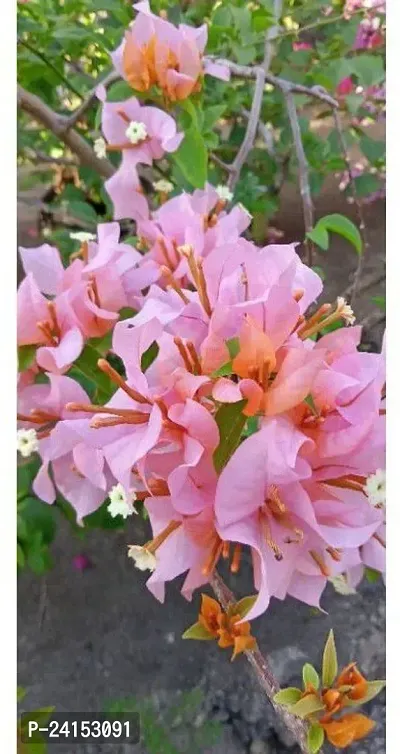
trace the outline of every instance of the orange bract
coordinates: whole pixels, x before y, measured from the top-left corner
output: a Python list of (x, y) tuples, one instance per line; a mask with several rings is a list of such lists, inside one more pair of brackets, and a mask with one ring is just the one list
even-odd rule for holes
[(367, 717), (361, 714), (349, 714), (340, 720), (332, 721), (321, 724), (330, 743), (337, 748), (345, 748), (355, 741), (362, 739), (369, 734), (376, 724)]
[(336, 682), (337, 687), (348, 685), (352, 687), (347, 693), (348, 697), (353, 700), (361, 700), (366, 695), (368, 688), (367, 681), (357, 668), (356, 663), (350, 663), (341, 673)]
[(218, 646), (222, 648), (233, 646), (234, 648), (232, 660), (239, 654), (248, 649), (253, 649), (256, 643), (255, 639), (251, 634), (251, 627), (249, 622), (245, 622), (238, 624), (242, 617), (238, 614), (230, 615), (224, 612), (218, 602), (207, 595), (202, 594), (201, 610), (199, 616), (199, 623), (213, 636), (218, 640)]

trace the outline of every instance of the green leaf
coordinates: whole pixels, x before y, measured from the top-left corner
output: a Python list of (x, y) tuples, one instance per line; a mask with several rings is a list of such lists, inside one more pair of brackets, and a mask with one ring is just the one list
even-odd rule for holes
[(197, 622), (187, 629), (182, 636), (183, 639), (208, 640), (211, 640), (215, 637), (199, 622)]
[(386, 686), (386, 681), (382, 680), (376, 680), (374, 681), (367, 682), (367, 691), (365, 695), (360, 702), (363, 704), (368, 702), (375, 698)]
[(362, 151), (369, 161), (370, 163), (374, 164), (385, 157), (385, 142), (372, 139), (364, 135), (360, 140), (359, 144)]
[(28, 345), (24, 346), (18, 346), (18, 371), (21, 372), (27, 369), (34, 363), (35, 359), (37, 346), (35, 345)]
[(317, 225), (310, 231), (306, 233), (306, 236), (323, 250), (326, 251), (329, 246), (329, 236), (325, 228), (317, 222)]
[(311, 410), (314, 416), (319, 416), (319, 413), (317, 408), (316, 408), (314, 400), (312, 394), (310, 394), (304, 398), (304, 402)]
[(86, 223), (90, 226), (97, 226), (98, 218), (97, 214), (91, 205), (86, 202), (80, 201), (70, 201), (68, 204), (68, 208), (72, 216)]
[(17, 541), (17, 566), (21, 568), (23, 568), (25, 563), (25, 555), (23, 550), (20, 544)]
[(379, 83), (383, 81), (385, 74), (382, 56), (367, 54), (363, 54), (354, 57), (349, 63), (351, 65), (352, 71), (358, 78), (361, 85), (367, 88)]
[(364, 574), (366, 578), (369, 583), (375, 583), (380, 580), (381, 575), (382, 574), (378, 571), (369, 567), (365, 567)]
[(232, 365), (232, 361), (228, 361), (230, 362), (227, 362), (218, 369), (213, 371), (210, 376), (213, 378), (221, 377), (231, 375), (233, 371)]
[(322, 664), (322, 683), (324, 687), (330, 687), (333, 683), (336, 677), (338, 670), (337, 656), (333, 629), (331, 629), (329, 633), (327, 641), (324, 648)]
[(290, 710), (291, 713), (303, 719), (311, 715), (324, 709), (324, 704), (316, 695), (311, 694), (304, 697), (297, 702)]
[(320, 683), (319, 675), (315, 669), (311, 664), (307, 663), (303, 666), (303, 681), (305, 690), (311, 684), (315, 690), (318, 690)]
[[(54, 538), (56, 529), (55, 518), (55, 514), (53, 508), (46, 503), (33, 496), (27, 496), (19, 504), (18, 509), (19, 517), (23, 519), (27, 533), (35, 531), (41, 533), (41, 541), (45, 544), (50, 544)], [(25, 539), (29, 538), (26, 535)]]
[(235, 337), (226, 341), (226, 345), (228, 349), (229, 353), (230, 356), (232, 360), (237, 356), (240, 350), (240, 345), (239, 338)]
[(193, 120), (191, 125), (185, 132), (185, 137), (178, 150), (172, 156), (173, 161), (178, 165), (183, 175), (194, 188), (203, 188), (207, 180), (208, 154), (204, 139)]
[(285, 706), (291, 706), (297, 703), (301, 698), (302, 693), (301, 690), (295, 687), (288, 687), (277, 692), (274, 696), (274, 701), (278, 704)]
[(238, 601), (231, 609), (231, 614), (239, 614), (242, 618), (246, 616), (255, 603), (259, 595), (251, 595), (246, 597), (245, 597)]
[(310, 754), (316, 754), (321, 748), (323, 744), (325, 735), (322, 726), (315, 722), (308, 730), (307, 737), (307, 744)]
[(344, 216), (336, 213), (324, 217), (319, 220), (314, 228), (307, 236), (325, 250), (327, 250), (329, 243), (328, 231), (334, 232), (344, 237), (355, 247), (358, 254), (362, 254), (362, 239), (358, 229), (351, 220)]
[(236, 449), (240, 441), (242, 431), (248, 418), (241, 412), (247, 403), (246, 399), (238, 402), (229, 404), (223, 404), (218, 410), (215, 417), (220, 433), (220, 442), (213, 455), (214, 467), (219, 474), (225, 466)]
[(159, 346), (155, 340), (149, 347), (142, 355), (141, 360), (141, 368), (142, 372), (146, 372), (147, 370), (155, 360), (159, 352)]
[(203, 126), (203, 132), (205, 133), (209, 131), (220, 118), (227, 108), (226, 104), (219, 104), (208, 107), (204, 113)]
[(132, 89), (128, 83), (124, 81), (118, 81), (110, 86), (107, 91), (107, 101), (114, 102), (119, 101), (123, 101), (132, 96)]
[(73, 365), (73, 369), (80, 373), (96, 386), (97, 399), (105, 404), (115, 391), (115, 387), (107, 375), (98, 368), (97, 363), (101, 355), (93, 346), (87, 343), (80, 356), (76, 360)]

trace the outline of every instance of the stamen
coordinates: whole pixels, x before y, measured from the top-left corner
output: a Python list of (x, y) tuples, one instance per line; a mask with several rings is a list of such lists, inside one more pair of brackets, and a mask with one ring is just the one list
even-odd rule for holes
[(166, 261), (167, 266), (172, 272), (175, 268), (175, 266), (169, 255), (169, 253), (167, 247), (163, 238), (161, 236), (157, 239), (162, 251)]
[(363, 485), (357, 481), (354, 481), (348, 477), (340, 477), (342, 478), (324, 480), (323, 483), (327, 485), (342, 488), (348, 489), (356, 491), (361, 492), (366, 495)]
[(192, 359), (193, 363), (194, 370), (194, 374), (200, 375), (202, 371), (202, 369), (201, 364), (194, 345), (193, 342), (189, 341), (186, 344), (186, 346), (187, 350)]
[(162, 423), (164, 428), (168, 430), (177, 431), (183, 432), (183, 427), (180, 425), (167, 418), (168, 419), (164, 419)]
[(281, 514), (286, 512), (286, 507), (280, 498), (278, 489), (276, 485), (271, 485), (268, 490), (268, 502), (272, 512), (277, 512), (275, 513)]
[(326, 564), (322, 555), (314, 550), (310, 550), (309, 552), (315, 563), (316, 563), (320, 570), (322, 575), (328, 578), (332, 575), (328, 568)]
[(93, 291), (94, 303), (100, 308), (102, 307), (101, 306), (99, 294), (97, 284), (97, 282), (94, 274), (90, 274), (89, 277), (91, 290)]
[(149, 490), (153, 496), (170, 496), (170, 491), (168, 485), (163, 479), (150, 479), (148, 483)]
[[(312, 323), (313, 318), (311, 318), (301, 330), (299, 336), (304, 339), (318, 333), (323, 328), (341, 319), (347, 324), (350, 325), (354, 324), (355, 319), (354, 314), (351, 308), (342, 297), (338, 297), (337, 300), (336, 309), (327, 316), (321, 319), (321, 317)], [(332, 308), (331, 305), (324, 305), (329, 307), (328, 311)], [(323, 308), (322, 306), (319, 311)]]
[(267, 544), (273, 552), (274, 556), (277, 561), (282, 561), (283, 557), (282, 551), (272, 538), (271, 531), (266, 512), (261, 509), (261, 519), (260, 521), (263, 534)]
[(269, 383), (270, 366), (270, 362), (268, 361), (264, 361), (259, 371), (259, 381), (265, 393), (267, 391)]
[(231, 565), (229, 570), (233, 573), (238, 573), (240, 566), (242, 548), (242, 544), (235, 544), (234, 548), (234, 552)]
[(182, 521), (175, 521), (173, 520), (154, 538), (149, 542), (145, 546), (147, 550), (154, 554), (156, 551), (163, 543), (168, 537), (171, 534), (182, 525)]
[(296, 289), (293, 294), (293, 297), (296, 302), (299, 302), (303, 297), (305, 292), (304, 289)]
[(57, 340), (53, 335), (50, 329), (50, 326), (48, 322), (37, 322), (37, 326), (42, 332), (51, 346), (55, 346), (59, 345)]
[(193, 367), (191, 362), (185, 345), (179, 336), (174, 337), (174, 342), (177, 347), (180, 354), (184, 362), (186, 369), (191, 373), (193, 373)]
[(229, 559), (230, 553), (230, 542), (225, 542), (223, 543), (222, 554), (222, 558), (226, 560), (227, 559)]
[(198, 291), (201, 302), (206, 313), (210, 318), (212, 314), (212, 310), (207, 291), (206, 281), (203, 269), (203, 259), (199, 259), (197, 263), (198, 268), (199, 282), (199, 286)]
[(118, 109), (117, 112), (118, 115), (128, 124), (130, 124), (131, 120), (127, 115), (122, 109)]
[(52, 333), (56, 338), (60, 338), (61, 334), (61, 331), (58, 323), (56, 309), (55, 305), (53, 301), (49, 301), (47, 304), (50, 316), (51, 323), (50, 324)]
[(146, 398), (133, 388), (130, 387), (116, 371), (106, 360), (101, 358), (97, 363), (98, 368), (104, 373), (108, 375), (111, 381), (119, 387), (130, 397), (135, 401), (139, 403), (146, 404), (152, 403), (151, 399)]
[(218, 561), (223, 548), (223, 543), (219, 537), (215, 534), (215, 541), (212, 546), (211, 551), (202, 569), (202, 575), (206, 576), (210, 575), (214, 569)]
[(342, 558), (342, 552), (336, 548), (331, 547), (327, 547), (326, 550), (333, 560), (337, 562), (340, 562)]
[(150, 414), (142, 414), (138, 413), (137, 416), (125, 417), (119, 416), (108, 418), (103, 418), (93, 419), (90, 423), (90, 427), (95, 429), (103, 427), (108, 427), (128, 424), (132, 424), (134, 425), (146, 423), (148, 422)]
[(32, 416), (19, 413), (17, 413), (17, 420), (26, 422), (30, 422), (36, 424), (43, 424), (42, 420), (37, 418), (32, 417)]
[[(321, 324), (320, 323), (321, 318), (330, 312), (332, 308), (331, 304), (326, 303), (320, 306), (318, 310), (307, 320), (305, 321), (303, 326), (298, 330), (298, 334), (303, 340), (305, 337), (309, 337), (308, 332), (310, 330), (317, 324)], [(307, 332), (307, 335), (304, 334)]]
[(292, 334), (305, 323), (305, 317), (304, 315), (300, 315), (296, 323), (292, 329), (290, 334)]
[(144, 414), (133, 409), (115, 408), (92, 404), (86, 404), (70, 403), (65, 406), (66, 411), (77, 412), (83, 412), (93, 414), (106, 414), (117, 417), (129, 419), (133, 420), (136, 423), (142, 423), (142, 417), (146, 417), (146, 421), (150, 414)]
[(170, 269), (166, 266), (161, 266), (161, 271), (163, 275), (167, 278), (167, 283), (180, 297), (185, 304), (189, 304), (189, 300), (183, 291), (181, 287), (174, 277)]

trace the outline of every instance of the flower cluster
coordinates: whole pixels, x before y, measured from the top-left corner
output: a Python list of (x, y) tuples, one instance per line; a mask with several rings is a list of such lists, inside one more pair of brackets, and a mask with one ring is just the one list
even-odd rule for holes
[(292, 687), (284, 689), (275, 695), (276, 702), (287, 707), (291, 713), (309, 722), (308, 735), (308, 747), (311, 754), (316, 754), (323, 744), (325, 736), (334, 747), (343, 749), (368, 735), (375, 726), (375, 722), (362, 714), (349, 711), (372, 700), (385, 686), (385, 681), (374, 681), (368, 682), (358, 669), (356, 663), (352, 662), (339, 672), (333, 630), (328, 637), (323, 654), (322, 669), (322, 679), (312, 665), (306, 663), (303, 668), (303, 689)]
[[(323, 289), (319, 276), (300, 261), (294, 244), (258, 247), (241, 236), (251, 219), (240, 205), (227, 212), (224, 191), (207, 188), (172, 198), (138, 224), (139, 250), (120, 242), (116, 222), (98, 227), (97, 241), (84, 238), (70, 265), (65, 270), (56, 249), (49, 246), (20, 250), (26, 274), (18, 293), (19, 345), (34, 347), (33, 362), (19, 375), (19, 447), (23, 455), (38, 451), (43, 461), (33, 487), (40, 499), (52, 504), (58, 491), (74, 506), (80, 522), (109, 496), (109, 515), (126, 517), (135, 512), (135, 500), (144, 502), (154, 534), (146, 545), (133, 544), (128, 552), (138, 568), (152, 571), (147, 586), (158, 599), (164, 600), (165, 583), (186, 572), (182, 593), (189, 598), (194, 589), (208, 582), (216, 566), (224, 560), (235, 574), (240, 568), (243, 548), (251, 553), (257, 597), (246, 618), (251, 619), (265, 611), (272, 596), (282, 600), (288, 594), (317, 607), (328, 580), (342, 573), (353, 587), (362, 577), (364, 565), (383, 572), (385, 512), (375, 474), (384, 467), (384, 355), (357, 351), (362, 332), (344, 299), (309, 310)], [(96, 355), (94, 369), (104, 390), (93, 403), (78, 380), (75, 365), (82, 369), (88, 350)], [(99, 352), (99, 340), (112, 329), (112, 341), (107, 351)], [(125, 320), (119, 315), (127, 307), (137, 312)]]

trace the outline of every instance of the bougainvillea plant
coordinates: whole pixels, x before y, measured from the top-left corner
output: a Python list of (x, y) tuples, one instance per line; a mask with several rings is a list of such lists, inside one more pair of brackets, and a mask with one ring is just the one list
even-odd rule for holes
[[(365, 573), (382, 574), (385, 566), (385, 354), (360, 351), (361, 328), (344, 296), (322, 304), (323, 281), (313, 266), (314, 243), (324, 248), (330, 231), (345, 235), (362, 257), (363, 235), (347, 218), (333, 214), (314, 224), (309, 170), (295, 96), (312, 98), (333, 113), (340, 144), (343, 140), (338, 103), (322, 78), (305, 76), (286, 67), (271, 74), (273, 50), (285, 19), (282, 3), (260, 3), (254, 8), (218, 3), (210, 11), (214, 23), (198, 26), (172, 22), (162, 7), (157, 15), (142, 1), (111, 56), (113, 68), (75, 111), (53, 123), (54, 113), (34, 92), (19, 91), (20, 106), (36, 123), (43, 122), (79, 159), (106, 178), (102, 194), (113, 215), (90, 230), (75, 230), (61, 253), (52, 243), (19, 250), (25, 275), (18, 289), (18, 445), (21, 481), (18, 505), (18, 558), (40, 572), (45, 566), (54, 523), (43, 511), (61, 508), (77, 530), (104, 519), (111, 526), (133, 521), (127, 554), (136, 568), (150, 572), (146, 587), (163, 603), (168, 582), (184, 574), (182, 593), (189, 600), (197, 589), (210, 583), (218, 600), (203, 594), (198, 622), (185, 632), (185, 638), (216, 639), (220, 647), (233, 647), (233, 658), (244, 651), (271, 700), (278, 689), (251, 633), (251, 621), (267, 610), (272, 596), (283, 601), (288, 595), (318, 608), (328, 580), (345, 594), (355, 588)], [(340, 748), (368, 732), (359, 715), (333, 719), (364, 680), (353, 665), (319, 685), (313, 670), (292, 711), (282, 707), (283, 696), (273, 700), (304, 750), (317, 751), (325, 736)], [(271, 134), (278, 103), (287, 110), (286, 136), (283, 129), (278, 148), (295, 148), (304, 213), (304, 248), (296, 244), (257, 244), (257, 217), (270, 201), (255, 167), (260, 162), (260, 177), (275, 145)], [(379, 48), (384, 20), (383, 4), (346, 3), (324, 8), (327, 23), (338, 6), (356, 35), (354, 50)], [(244, 551), (251, 556), (255, 594), (237, 600), (226, 588), (216, 569), (241, 570)], [(152, 532), (146, 543), (135, 540), (134, 514), (148, 517)], [(223, 113), (239, 107), (243, 123), (224, 137)], [(83, 136), (76, 130), (94, 103), (97, 108), (96, 124)], [(315, 738), (297, 718), (298, 706), (306, 704)], [(336, 95), (351, 97), (354, 71), (344, 85), (344, 72)], [(38, 4), (25, 3), (23, 19), (34, 22)], [(288, 157), (275, 157), (272, 179)], [(263, 107), (271, 112), (271, 130), (264, 124)], [(264, 150), (255, 146), (259, 129), (264, 135)], [(296, 52), (313, 56), (305, 42)], [(231, 27), (225, 11), (239, 24)], [(381, 82), (376, 73), (370, 87)], [(23, 31), (21, 43), (30, 49)]]

